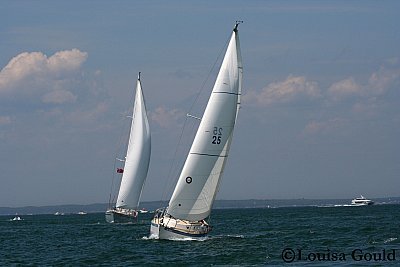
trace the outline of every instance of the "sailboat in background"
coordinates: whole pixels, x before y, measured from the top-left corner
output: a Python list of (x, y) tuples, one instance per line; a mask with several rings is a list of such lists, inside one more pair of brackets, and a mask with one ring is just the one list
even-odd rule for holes
[(147, 176), (151, 152), (151, 138), (149, 125), (140, 78), (140, 72), (139, 74), (136, 87), (136, 93), (133, 110), (131, 126), (126, 156), (124, 162), (124, 169), (118, 168), (116, 173), (122, 173), (122, 177), (118, 195), (115, 207), (111, 208), (106, 211), (106, 221), (111, 223), (128, 222), (134, 222), (137, 218), (141, 193)]
[(240, 103), (240, 99), (242, 84), (242, 65), (238, 33), (239, 22), (237, 22), (232, 33), (225, 55), (209, 100), (192, 145), (167, 208), (157, 210), (151, 222), (150, 231), (150, 236), (155, 238), (164, 239), (200, 238), (205, 236), (211, 231), (211, 227), (205, 220), (209, 217), (213, 203), (215, 199), (229, 152)]

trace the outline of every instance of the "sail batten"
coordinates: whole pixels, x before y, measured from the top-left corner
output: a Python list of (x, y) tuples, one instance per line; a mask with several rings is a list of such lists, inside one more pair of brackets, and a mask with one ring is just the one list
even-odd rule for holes
[(206, 154), (198, 153), (193, 153), (195, 152), (189, 154), (203, 156), (218, 157), (226, 157), (229, 155), (223, 155), (225, 156), (219, 155)]
[(226, 94), (237, 95), (235, 96), (241, 95), (237, 93), (227, 92), (213, 92), (213, 94)]

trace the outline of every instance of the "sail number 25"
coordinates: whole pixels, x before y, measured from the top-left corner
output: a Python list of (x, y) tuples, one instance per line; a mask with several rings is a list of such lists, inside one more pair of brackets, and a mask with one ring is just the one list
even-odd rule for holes
[(221, 142), (222, 132), (222, 128), (216, 127), (214, 127), (213, 132), (212, 140), (212, 144), (220, 144)]

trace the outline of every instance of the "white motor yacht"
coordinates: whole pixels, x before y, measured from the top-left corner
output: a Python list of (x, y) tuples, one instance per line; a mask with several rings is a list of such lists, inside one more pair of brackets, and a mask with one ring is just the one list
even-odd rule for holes
[(367, 199), (363, 196), (361, 194), (361, 196), (352, 200), (351, 204), (353, 205), (362, 206), (369, 205), (373, 205), (374, 203), (374, 201)]

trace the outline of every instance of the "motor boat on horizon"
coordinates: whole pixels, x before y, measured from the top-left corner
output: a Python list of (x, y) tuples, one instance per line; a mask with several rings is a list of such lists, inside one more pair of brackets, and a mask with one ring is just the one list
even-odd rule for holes
[(374, 200), (373, 202), (372, 200), (368, 199), (361, 195), (361, 196), (356, 198), (351, 201), (351, 204), (355, 206), (363, 206), (372, 205), (374, 204)]

